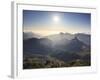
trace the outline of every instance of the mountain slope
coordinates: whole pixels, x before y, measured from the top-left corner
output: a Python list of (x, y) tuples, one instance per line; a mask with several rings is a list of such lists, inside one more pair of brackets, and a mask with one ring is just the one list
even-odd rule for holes
[(38, 34), (31, 32), (23, 32), (23, 38), (24, 40), (32, 38), (41, 38), (43, 37)]
[(91, 41), (91, 38), (89, 34), (86, 34), (79, 33), (75, 34), (75, 36), (76, 37), (85, 44), (90, 45)]
[(23, 49), (24, 53), (38, 54), (43, 54), (41, 55), (48, 53), (51, 49), (51, 45), (52, 45), (51, 41), (45, 38), (40, 39), (34, 38), (30, 38), (32, 39), (24, 40), (23, 43)]
[(70, 52), (79, 52), (85, 50), (83, 49), (88, 49), (88, 46), (81, 41), (77, 39), (79, 38), (75, 37), (76, 38), (72, 39), (68, 45), (65, 46), (67, 46), (66, 49)]

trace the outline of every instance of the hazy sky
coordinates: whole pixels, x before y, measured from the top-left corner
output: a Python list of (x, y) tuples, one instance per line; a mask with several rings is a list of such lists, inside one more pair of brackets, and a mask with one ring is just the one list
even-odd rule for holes
[(91, 28), (91, 14), (87, 13), (78, 13), (66, 12), (62, 12), (46, 11), (39, 11), (27, 10), (23, 10), (23, 26), (24, 32), (32, 32), (40, 34), (44, 36), (53, 34), (57, 34), (61, 32), (76, 33), (86, 33), (90, 34)]

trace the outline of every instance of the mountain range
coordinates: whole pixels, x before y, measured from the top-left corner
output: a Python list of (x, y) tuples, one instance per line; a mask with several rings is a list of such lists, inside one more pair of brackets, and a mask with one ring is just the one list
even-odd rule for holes
[(58, 34), (51, 35), (45, 36), (44, 37), (39, 35), (35, 33), (25, 33), (24, 31), (23, 36), (23, 51), (24, 57), (28, 56), (27, 57), (31, 56), (39, 58), (39, 56), (46, 57), (48, 56), (58, 60), (66, 62), (67, 61), (71, 61), (79, 59), (80, 60), (85, 60), (89, 62), (90, 62), (90, 46), (91, 46), (90, 42), (91, 44), (90, 37), (91, 39), (90, 34), (78, 33), (74, 34), (66, 33), (62, 33), (62, 32)]
[[(65, 42), (67, 39), (67, 41), (70, 40), (74, 39), (76, 37), (78, 37), (76, 38), (87, 45), (90, 45), (91, 41), (90, 43), (90, 34), (79, 33), (73, 34), (60, 32), (59, 34), (56, 34), (45, 36), (44, 37), (38, 34), (31, 32), (23, 32), (23, 39), (25, 40), (34, 38), (41, 39), (39, 38), (43, 39), (41, 38), (46, 38), (50, 40), (55, 43), (60, 44), (58, 43)], [(64, 40), (65, 40), (65, 41), (64, 42)]]

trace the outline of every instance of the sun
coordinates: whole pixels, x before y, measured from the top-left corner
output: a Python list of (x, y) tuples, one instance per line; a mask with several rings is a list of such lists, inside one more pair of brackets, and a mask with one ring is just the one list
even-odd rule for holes
[(53, 20), (54, 22), (58, 22), (60, 20), (59, 16), (55, 15), (57, 16), (53, 16)]

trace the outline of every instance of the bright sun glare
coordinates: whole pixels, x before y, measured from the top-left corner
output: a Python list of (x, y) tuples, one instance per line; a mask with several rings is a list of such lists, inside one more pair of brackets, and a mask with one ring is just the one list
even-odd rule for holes
[(54, 22), (58, 22), (59, 20), (59, 16), (53, 16), (53, 18)]

